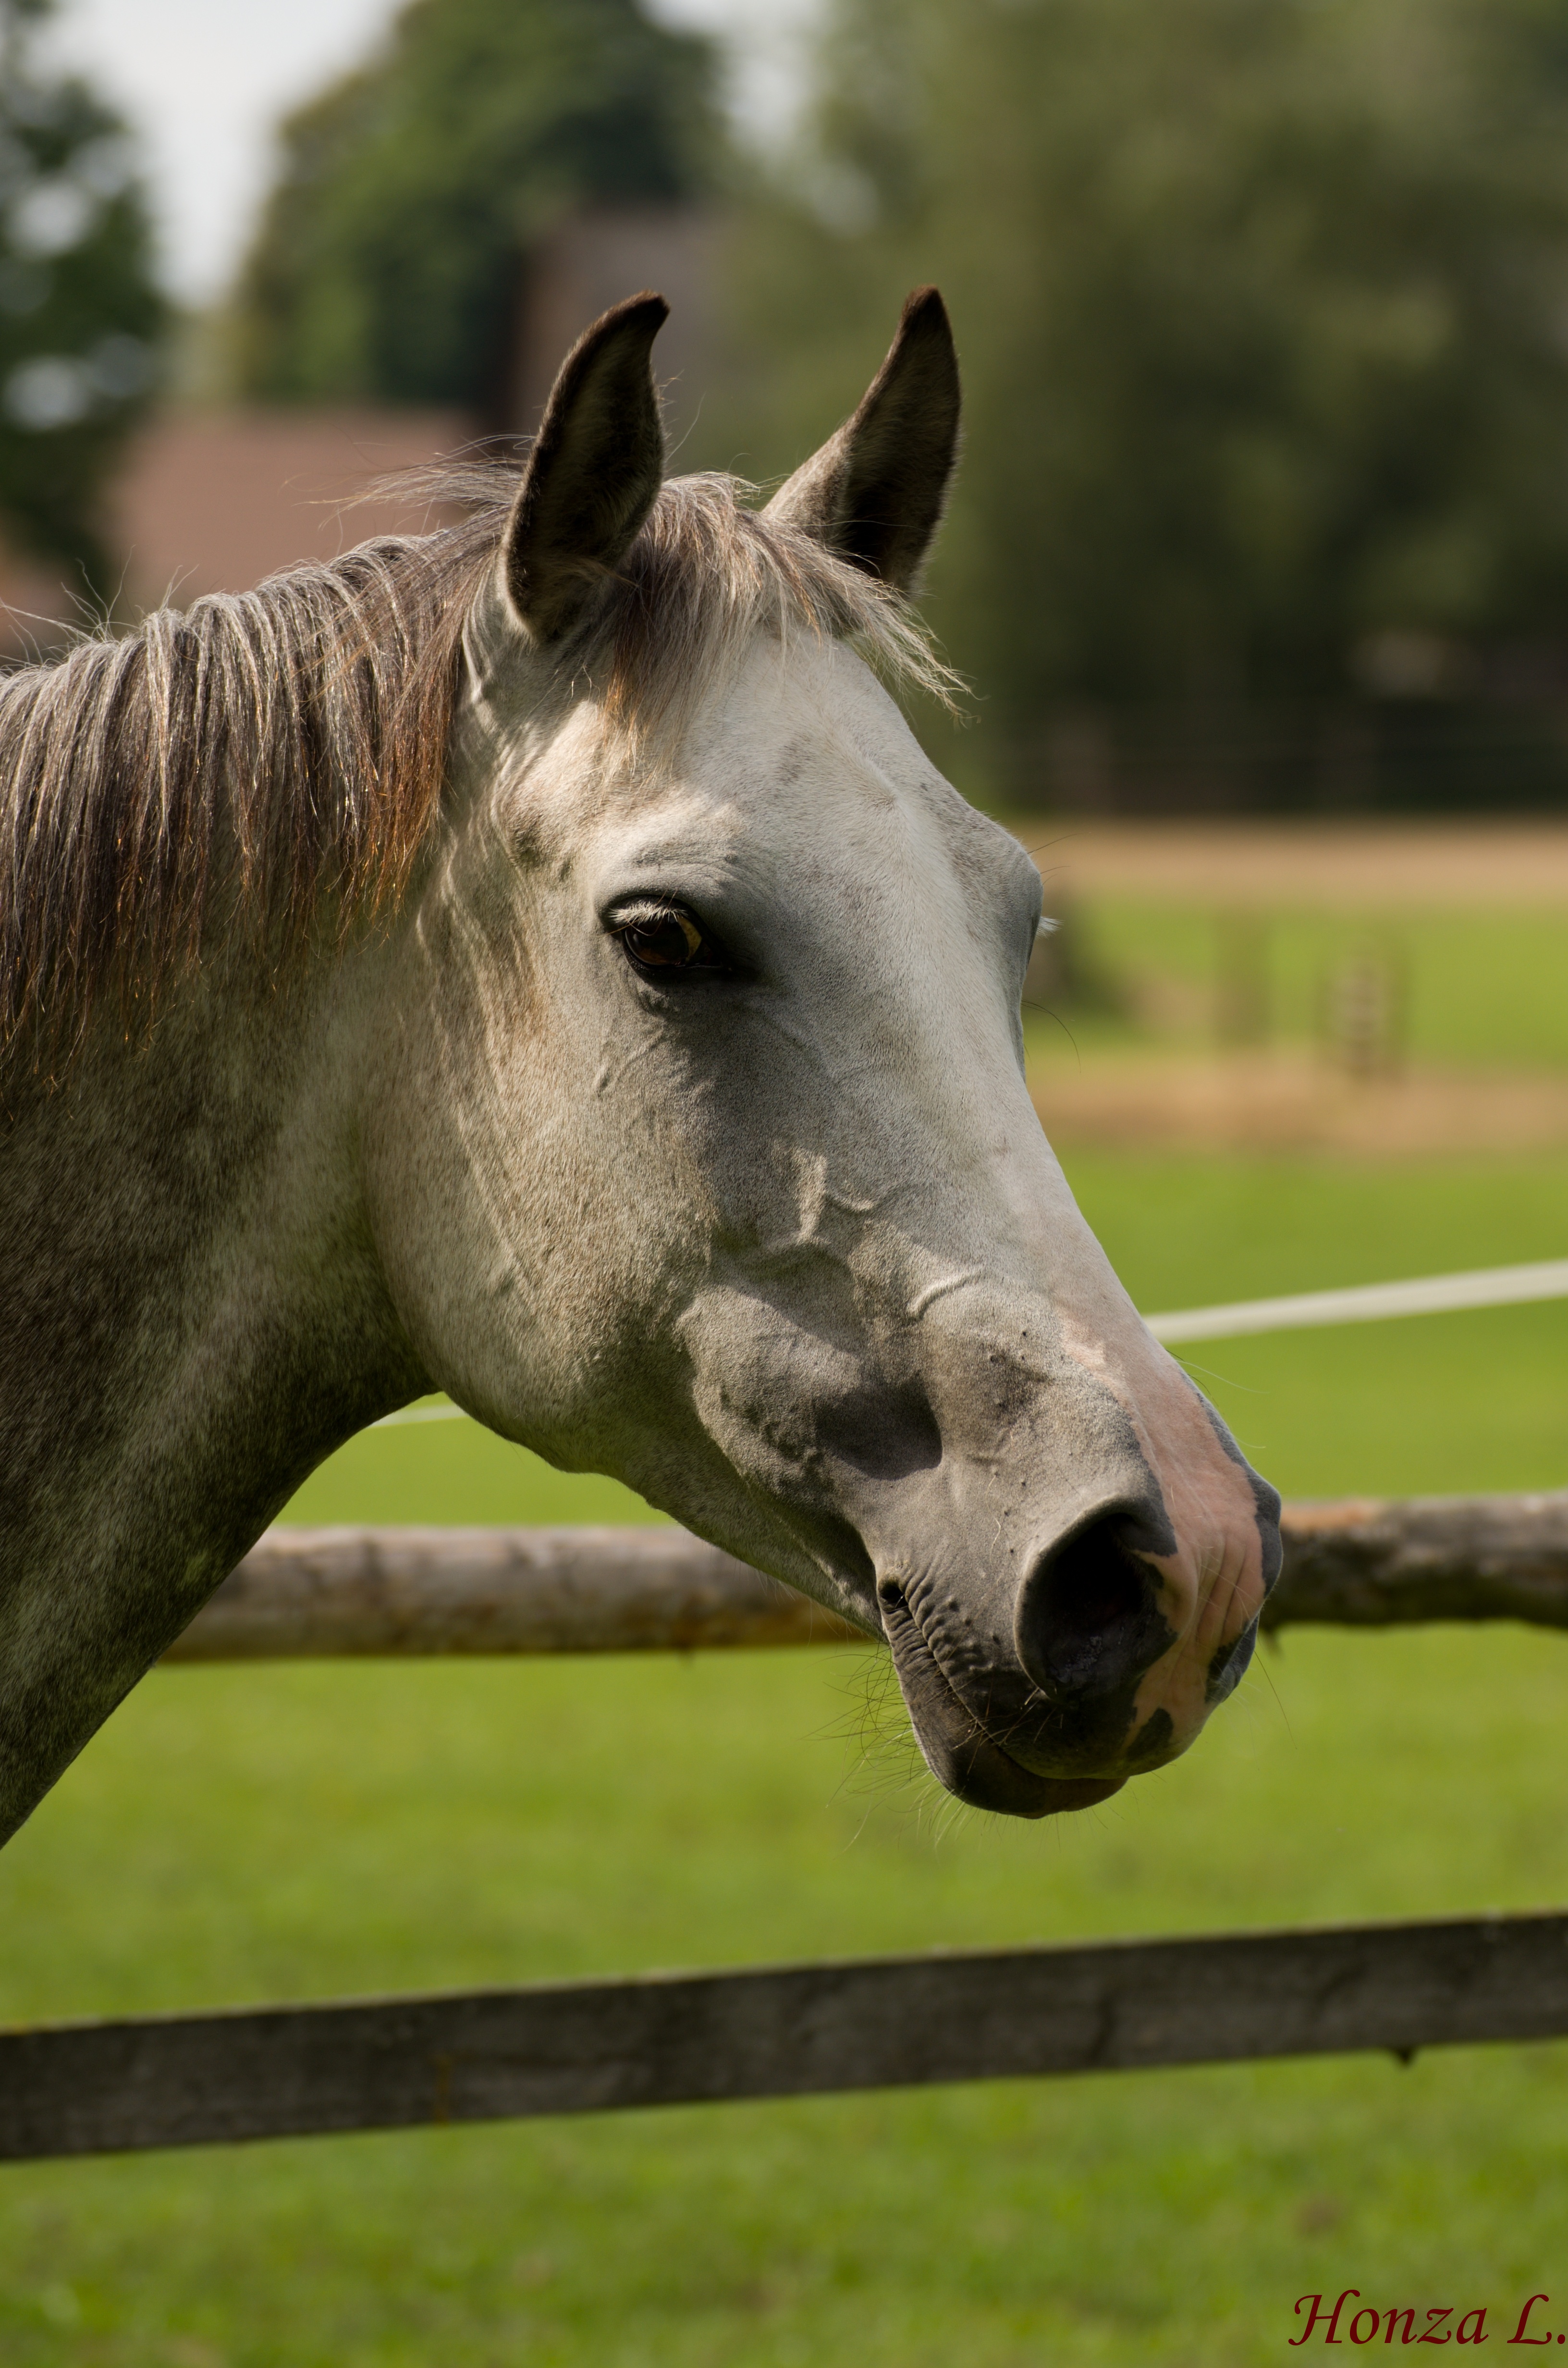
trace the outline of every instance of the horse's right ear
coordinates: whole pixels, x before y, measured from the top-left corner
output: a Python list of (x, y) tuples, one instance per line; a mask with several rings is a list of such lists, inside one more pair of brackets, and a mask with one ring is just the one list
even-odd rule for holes
[(959, 371), (949, 316), (937, 290), (927, 286), (909, 296), (889, 354), (854, 416), (790, 478), (769, 503), (764, 515), (799, 529), (905, 594), (914, 590), (941, 516), (957, 454), (960, 405)]
[(545, 643), (559, 641), (577, 624), (608, 573), (617, 566), (646, 518), (663, 482), (665, 448), (651, 361), (651, 345), (670, 310), (661, 295), (645, 291), (609, 310), (579, 337), (557, 376), (512, 509), (505, 539), (505, 579), (513, 608), (530, 637)]

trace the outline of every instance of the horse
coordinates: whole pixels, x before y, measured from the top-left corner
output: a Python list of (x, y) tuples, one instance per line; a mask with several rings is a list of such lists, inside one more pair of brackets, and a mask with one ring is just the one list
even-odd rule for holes
[(1040, 918), (1040, 876), (1014, 838), (963, 802), (921, 750), (892, 691), (951, 681), (911, 606), (955, 463), (960, 385), (946, 309), (921, 290), (854, 416), (767, 500), (716, 474), (667, 481), (652, 344), (668, 307), (649, 292), (608, 312), (573, 347), (520, 462), (459, 457), (432, 484), (446, 521), (102, 634), (0, 684), (0, 1838), (9, 1836), (321, 1460), (363, 1426), (432, 1389), (559, 1467), (613, 1474), (697, 1532), (886, 1641), (925, 1759), (960, 1801), (1027, 1817), (1090, 1805), (1182, 1751), (1244, 1670), (1278, 1557), (1278, 1503), (1187, 1376), (1148, 1335), (1075, 1205), (1025, 1090), (1019, 993)]

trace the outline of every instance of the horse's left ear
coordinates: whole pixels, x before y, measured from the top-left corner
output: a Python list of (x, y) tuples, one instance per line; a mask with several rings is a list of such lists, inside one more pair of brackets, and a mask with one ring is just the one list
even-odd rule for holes
[(670, 309), (662, 296), (649, 291), (627, 300), (605, 314), (579, 337), (557, 376), (512, 509), (505, 539), (506, 580), (514, 610), (530, 634), (545, 643), (562, 639), (576, 624), (643, 524), (663, 482), (665, 450), (657, 393), (652, 375), (651, 347)]
[(909, 296), (888, 356), (855, 414), (778, 492), (763, 515), (805, 531), (858, 566), (903, 592), (912, 592), (939, 522), (957, 453), (961, 402), (958, 365), (948, 312), (937, 289), (925, 287)]

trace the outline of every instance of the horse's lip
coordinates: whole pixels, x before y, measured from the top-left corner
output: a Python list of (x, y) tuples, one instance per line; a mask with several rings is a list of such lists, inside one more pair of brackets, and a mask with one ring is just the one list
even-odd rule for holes
[(954, 1787), (960, 1798), (976, 1806), (1032, 1818), (1092, 1807), (1114, 1795), (1125, 1785), (1126, 1778), (1085, 1779), (1059, 1779), (1037, 1776), (1004, 1753), (997, 1755), (1009, 1763), (1006, 1798), (989, 1797), (985, 1790), (971, 1783), (961, 1790)]
[(883, 1622), (914, 1732), (930, 1769), (948, 1791), (968, 1804), (989, 1811), (1033, 1819), (1094, 1805), (1121, 1790), (1125, 1777), (1051, 1777), (1028, 1769), (985, 1732), (948, 1679), (901, 1590), (882, 1601)]

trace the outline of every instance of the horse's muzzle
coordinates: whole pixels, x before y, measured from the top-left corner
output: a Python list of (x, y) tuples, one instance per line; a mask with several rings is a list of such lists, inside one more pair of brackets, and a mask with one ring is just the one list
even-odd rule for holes
[[(1099, 1509), (1040, 1555), (1017, 1591), (1009, 1627), (999, 1604), (988, 1619), (926, 1574), (894, 1571), (878, 1580), (879, 1608), (915, 1732), (931, 1770), (949, 1791), (971, 1805), (1030, 1818), (1092, 1805), (1117, 1792), (1129, 1777), (1173, 1759), (1191, 1737), (1177, 1733), (1168, 1710), (1157, 1706), (1138, 1722), (1141, 1682), (1179, 1641), (1162, 1610), (1160, 1576), (1148, 1554), (1165, 1543), (1141, 1504), (1118, 1501)], [(1246, 1664), (1252, 1630), (1224, 1648), (1226, 1692)]]
[(945, 1789), (969, 1805), (1030, 1819), (1092, 1805), (1117, 1792), (1124, 1779), (1056, 1777), (1032, 1770), (1006, 1746), (1017, 1739), (1017, 1719), (1004, 1720), (998, 1734), (983, 1709), (970, 1706), (948, 1678), (913, 1611), (906, 1589), (896, 1578), (879, 1582), (879, 1606), (912, 1725), (926, 1760)]

